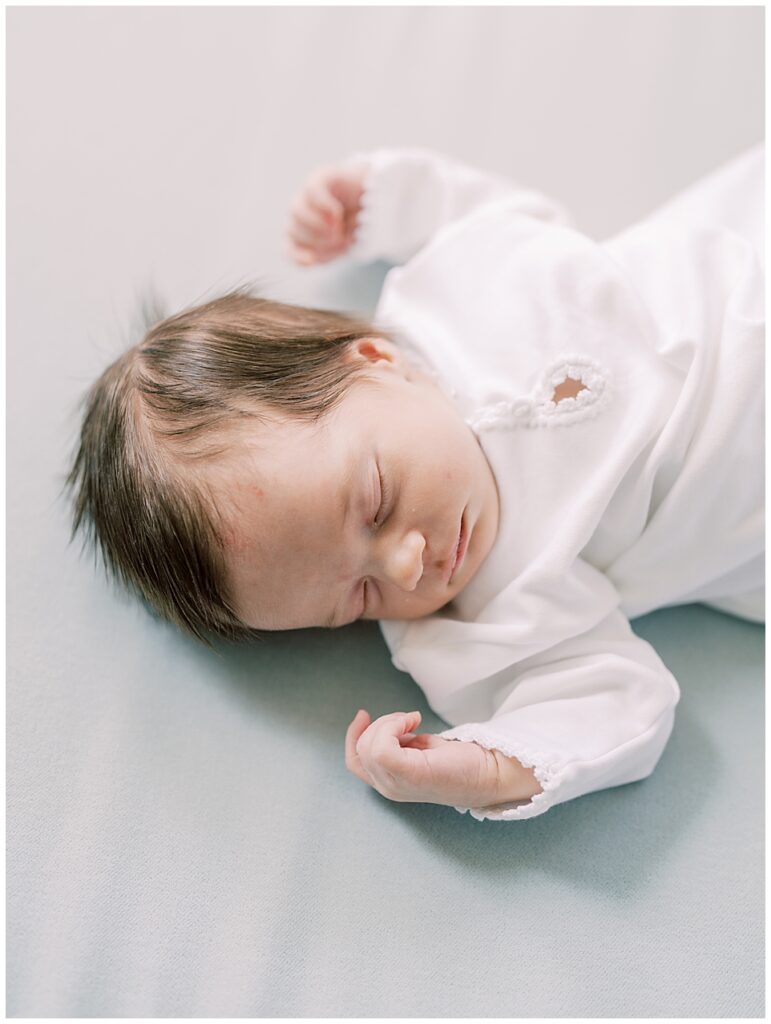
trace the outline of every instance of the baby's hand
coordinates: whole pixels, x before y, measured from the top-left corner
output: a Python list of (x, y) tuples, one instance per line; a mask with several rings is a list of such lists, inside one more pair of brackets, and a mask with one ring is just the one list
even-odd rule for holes
[(352, 243), (362, 199), (366, 165), (362, 162), (335, 167), (320, 167), (311, 174), (292, 203), (288, 228), (287, 253), (294, 261), (304, 266), (327, 262), (344, 254)]
[(518, 761), (472, 742), (450, 740), (430, 734), (412, 734), (422, 718), (419, 711), (384, 715), (372, 723), (366, 711), (360, 710), (349, 725), (346, 735), (346, 766), (354, 774), (389, 799), (402, 802), (425, 802), (467, 807), (480, 807), (534, 796), (541, 788), (531, 769), (525, 769)]

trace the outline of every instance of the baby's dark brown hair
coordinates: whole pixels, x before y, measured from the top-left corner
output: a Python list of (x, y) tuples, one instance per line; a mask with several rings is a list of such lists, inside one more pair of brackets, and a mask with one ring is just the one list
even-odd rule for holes
[(390, 335), (357, 315), (289, 305), (258, 297), (249, 289), (239, 289), (156, 323), (141, 341), (108, 367), (87, 394), (79, 443), (66, 481), (73, 500), (73, 538), (80, 530), (101, 555), (108, 570), (125, 585), (139, 593), (159, 614), (208, 644), (212, 635), (240, 641), (256, 634), (237, 617), (227, 596), (219, 514), (208, 494), (195, 483), (194, 464), (223, 452), (224, 429), (238, 420), (274, 409), (306, 421), (317, 421), (341, 399), (360, 370), (345, 356), (348, 345), (361, 337)]

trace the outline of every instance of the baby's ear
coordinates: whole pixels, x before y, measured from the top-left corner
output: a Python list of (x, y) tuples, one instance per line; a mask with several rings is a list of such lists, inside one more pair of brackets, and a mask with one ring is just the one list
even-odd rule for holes
[(357, 339), (348, 346), (347, 357), (353, 361), (363, 361), (371, 364), (386, 363), (401, 371), (407, 367), (402, 353), (397, 346), (388, 340), (375, 336)]

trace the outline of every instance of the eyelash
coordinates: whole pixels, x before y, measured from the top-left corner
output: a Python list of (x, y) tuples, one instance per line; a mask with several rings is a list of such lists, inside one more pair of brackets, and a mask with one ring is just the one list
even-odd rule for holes
[(388, 507), (390, 502), (390, 493), (386, 485), (379, 467), (378, 468), (378, 473), (381, 497), (380, 504), (374, 520), (374, 525), (378, 527), (382, 526), (383, 521), (382, 519), (379, 523), (378, 518), (386, 507)]
[[(384, 520), (377, 521), (384, 509), (388, 509), (390, 502), (390, 492), (384, 480), (379, 465), (377, 468), (380, 491), (380, 503), (373, 522), (376, 527), (381, 527)], [(362, 617), (367, 612), (367, 606), (368, 580), (362, 580), (362, 610), (359, 617)]]

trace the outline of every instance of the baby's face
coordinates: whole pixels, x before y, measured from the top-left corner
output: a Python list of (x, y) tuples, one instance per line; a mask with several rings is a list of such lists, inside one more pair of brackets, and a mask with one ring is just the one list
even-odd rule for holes
[(356, 381), (336, 408), (315, 425), (275, 415), (266, 423), (249, 422), (232, 458), (208, 481), (225, 522), (225, 556), (229, 594), (241, 619), (249, 626), (270, 630), (343, 625), (358, 619), (412, 619), (434, 612), (452, 600), (473, 577), (494, 543), (498, 522), (498, 494), (492, 472), (477, 439), (448, 398), (429, 379), (414, 372), (396, 347), (381, 339), (366, 339), (352, 344), (351, 359), (366, 361), (369, 379)]

